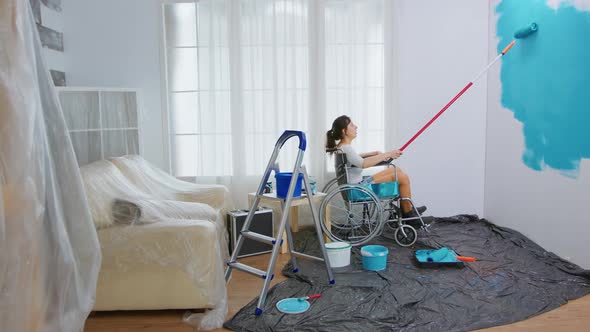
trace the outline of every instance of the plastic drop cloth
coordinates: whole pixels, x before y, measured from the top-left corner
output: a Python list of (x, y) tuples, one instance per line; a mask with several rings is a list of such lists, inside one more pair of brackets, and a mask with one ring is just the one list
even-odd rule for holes
[[(289, 263), (282, 272), (290, 278), (269, 290), (263, 315), (254, 316), (257, 298), (240, 310), (232, 319), (225, 323), (225, 327), (239, 331), (465, 331), (513, 323), (555, 309), (568, 301), (590, 294), (590, 273), (544, 249), (515, 230), (497, 226), (477, 217), (464, 215), (451, 218), (437, 218), (428, 233), (420, 232), (417, 244), (414, 248), (403, 248), (395, 245), (393, 239), (378, 237), (371, 243), (387, 246), (389, 250), (386, 270), (379, 272), (363, 271), (359, 247), (352, 250), (351, 266), (334, 270), (336, 284), (329, 286), (323, 265), (319, 262), (299, 260), (299, 272), (294, 274)], [(435, 268), (419, 267), (414, 257), (414, 250), (451, 247), (457, 254), (476, 257), (479, 261), (461, 267), (454, 264)], [(279, 313), (275, 306), (280, 299), (291, 297), (300, 297), (321, 292), (322, 298), (312, 300), (310, 309), (305, 313), (293, 315)], [(314, 254), (319, 250), (315, 235), (310, 231), (295, 233), (296, 250)], [(392, 236), (385, 226), (387, 236)]]
[[(151, 309), (204, 307), (212, 309), (203, 314), (186, 313), (184, 320), (196, 328), (204, 330), (221, 327), (227, 313), (227, 298), (224, 274), (225, 264), (228, 258), (228, 241), (224, 215), (226, 210), (232, 207), (228, 191), (223, 185), (202, 185), (180, 181), (150, 164), (139, 156), (131, 155), (93, 162), (80, 168), (93, 219), (97, 228), (103, 255), (103, 263), (97, 291), (97, 310)], [(188, 281), (189, 285), (182, 287), (177, 286)], [(150, 296), (163, 293), (167, 296)]]
[(93, 226), (74, 154), (54, 87), (42, 58), (41, 47), (29, 1), (17, 0), (0, 0), (0, 331), (81, 331), (86, 318), (93, 307), (96, 282), (100, 266), (100, 252), (96, 232)]

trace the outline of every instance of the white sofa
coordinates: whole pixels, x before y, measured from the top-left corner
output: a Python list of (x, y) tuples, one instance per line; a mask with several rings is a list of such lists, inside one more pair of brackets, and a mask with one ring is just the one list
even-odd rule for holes
[[(227, 189), (217, 185), (199, 185), (180, 181), (149, 164), (139, 156), (126, 156), (107, 160), (101, 160), (82, 167), (81, 172), (90, 208), (96, 226), (101, 247), (102, 263), (97, 285), (96, 302), (94, 307), (95, 311), (207, 308), (214, 308), (227, 298), (223, 273), (227, 256), (227, 237), (223, 215), (231, 206)], [(132, 205), (141, 212), (133, 218), (119, 220), (113, 213), (113, 202), (119, 200)]]

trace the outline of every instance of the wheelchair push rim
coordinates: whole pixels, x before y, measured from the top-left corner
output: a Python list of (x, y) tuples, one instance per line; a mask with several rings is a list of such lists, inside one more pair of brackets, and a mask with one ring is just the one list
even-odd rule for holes
[[(354, 246), (358, 246), (366, 243), (377, 235), (381, 233), (383, 225), (383, 208), (381, 203), (377, 196), (369, 189), (360, 185), (341, 185), (327, 194), (322, 203), (320, 209), (321, 227), (324, 232), (331, 240), (347, 242)], [(328, 208), (330, 220), (326, 220)]]

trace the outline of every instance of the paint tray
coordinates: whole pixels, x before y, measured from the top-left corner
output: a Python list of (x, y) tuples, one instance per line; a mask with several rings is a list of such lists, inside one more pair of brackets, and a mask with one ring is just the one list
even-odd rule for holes
[(453, 250), (446, 248), (442, 248), (437, 250), (416, 250), (415, 255), (416, 260), (420, 266), (427, 267), (433, 267), (452, 266), (463, 267), (464, 263), (456, 258), (457, 254)]

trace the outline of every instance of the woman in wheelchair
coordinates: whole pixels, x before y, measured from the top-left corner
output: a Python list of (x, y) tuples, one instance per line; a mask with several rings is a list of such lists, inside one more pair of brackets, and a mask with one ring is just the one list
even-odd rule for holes
[[(399, 158), (403, 152), (399, 150), (384, 152), (374, 151), (360, 154), (355, 151), (351, 144), (353, 140), (357, 137), (357, 127), (348, 116), (342, 115), (334, 120), (331, 128), (327, 133), (326, 151), (332, 154), (336, 151), (339, 150), (346, 155), (347, 178), (347, 183), (352, 184), (360, 184), (381, 183), (398, 181), (400, 198), (411, 198), (411, 190), (410, 179), (408, 175), (398, 167), (394, 168), (388, 168), (364, 179), (361, 174), (363, 169), (385, 163), (389, 163), (391, 160)], [(414, 218), (426, 211), (426, 206), (421, 206), (414, 209), (410, 200), (401, 200), (402, 218)]]

